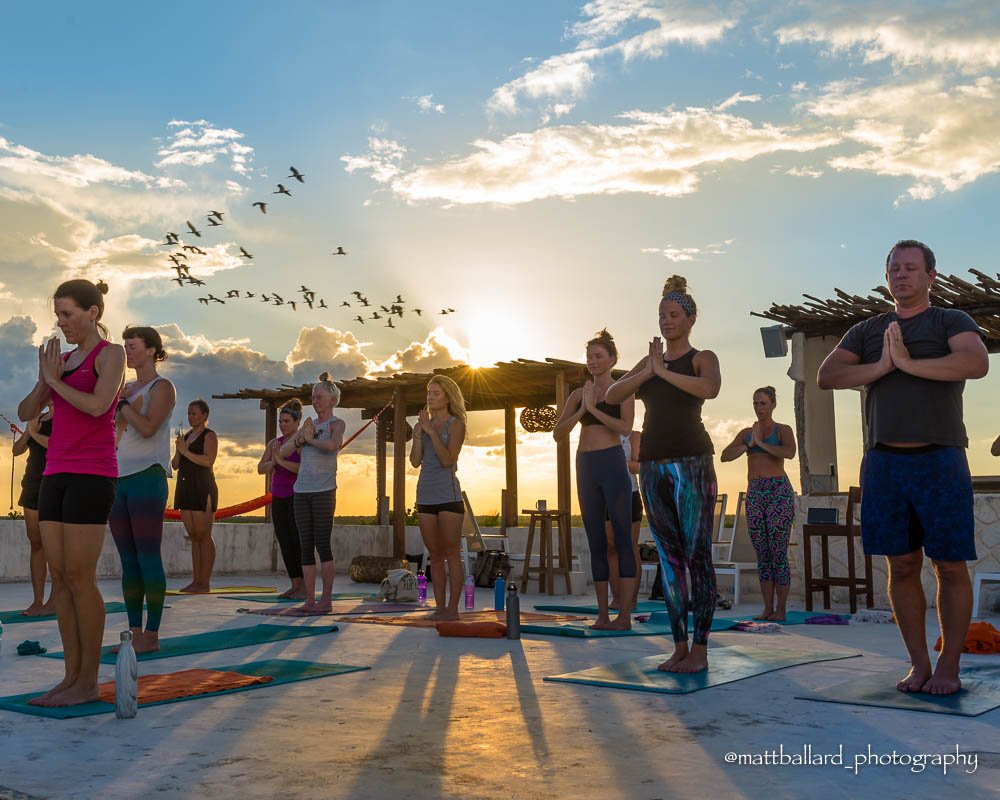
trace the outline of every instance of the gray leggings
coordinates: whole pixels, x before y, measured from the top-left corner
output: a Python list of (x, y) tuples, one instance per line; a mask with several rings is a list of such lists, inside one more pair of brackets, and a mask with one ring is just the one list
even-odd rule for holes
[(336, 497), (336, 490), (326, 492), (304, 493), (294, 493), (294, 513), (300, 541), (301, 561), (303, 566), (311, 566), (316, 564), (316, 552), (318, 552), (320, 563), (333, 562), (331, 539)]

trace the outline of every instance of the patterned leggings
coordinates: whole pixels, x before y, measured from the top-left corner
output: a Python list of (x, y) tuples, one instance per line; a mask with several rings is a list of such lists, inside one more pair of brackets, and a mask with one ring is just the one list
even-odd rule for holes
[(687, 643), (687, 623), (689, 607), (688, 573), (690, 577), (690, 590), (694, 630), (692, 640), (694, 645), (706, 645), (714, 614), (716, 598), (716, 578), (712, 562), (711, 533), (717, 487), (712, 455), (640, 463), (640, 484), (650, 527), (655, 539), (661, 563), (665, 604), (671, 621), (673, 640), (678, 643)]
[(767, 478), (758, 478), (750, 480), (745, 498), (747, 523), (750, 537), (758, 558), (758, 576), (761, 583), (772, 582), (781, 586), (787, 586), (791, 583), (788, 556), (789, 539), (795, 513), (793, 488), (786, 476)]

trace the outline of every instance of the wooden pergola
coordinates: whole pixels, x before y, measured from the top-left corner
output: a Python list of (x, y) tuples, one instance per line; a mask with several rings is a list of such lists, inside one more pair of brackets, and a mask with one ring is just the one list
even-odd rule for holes
[[(390, 438), (393, 446), (392, 516), (394, 556), (404, 556), (405, 531), (405, 489), (407, 417), (414, 416), (426, 404), (426, 384), (435, 375), (444, 375), (456, 381), (462, 391), (468, 411), (503, 410), (506, 480), (505, 505), (501, 512), (503, 526), (516, 526), (518, 515), (515, 414), (516, 408), (554, 405), (560, 413), (571, 390), (589, 377), (585, 364), (548, 358), (544, 362), (522, 359), (485, 368), (460, 365), (436, 370), (432, 373), (406, 373), (380, 378), (357, 378), (339, 383), (341, 394), (339, 408), (362, 409), (362, 418), (370, 419), (391, 403), (376, 426), (376, 491), (378, 524), (389, 524), (388, 513), (382, 500), (386, 495), (388, 444)], [(277, 389), (244, 389), (237, 392), (213, 395), (217, 399), (256, 399), (265, 413), (265, 443), (277, 435), (277, 419), (280, 406), (296, 397), (306, 405), (311, 403), (312, 383), (299, 386), (286, 385)], [(569, 514), (571, 503), (570, 458), (569, 441), (557, 442), (557, 500), (560, 511)], [(383, 422), (386, 414), (391, 414), (391, 427)], [(626, 373), (618, 369), (614, 374), (616, 378)]]

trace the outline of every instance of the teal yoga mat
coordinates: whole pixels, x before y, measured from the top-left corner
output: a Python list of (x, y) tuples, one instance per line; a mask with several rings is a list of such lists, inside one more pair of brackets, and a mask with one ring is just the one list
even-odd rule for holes
[[(49, 621), (54, 621), (58, 618), (54, 614), (40, 617), (26, 617), (21, 614), (21, 610), (6, 611), (0, 612), (0, 622), (5, 625), (30, 622)], [(117, 614), (126, 612), (126, 605), (122, 602), (113, 601), (105, 603), (105, 610), (106, 614)], [(166, 608), (170, 606), (163, 606)]]
[(976, 716), (1000, 707), (1000, 664), (993, 663), (964, 667), (959, 671), (963, 686), (957, 694), (943, 696), (918, 693), (904, 693), (895, 689), (896, 681), (906, 669), (900, 668), (900, 672), (871, 674), (856, 677), (847, 682), (797, 695), (798, 699), (934, 713), (964, 716)]
[[(597, 605), (546, 604), (535, 604), (534, 609), (540, 612), (550, 612), (597, 615), (599, 613)], [(632, 612), (634, 614), (650, 613), (665, 610), (665, 604), (661, 601), (639, 601), (637, 609)]]
[[(628, 636), (649, 636), (654, 635), (669, 636), (672, 632), (668, 621), (657, 618), (646, 623), (633, 621), (632, 629), (628, 631), (593, 630), (589, 628), (590, 622), (585, 620), (577, 621), (564, 621), (533, 623), (522, 622), (520, 632), (541, 635), (580, 638), (606, 638)], [(734, 619), (714, 618), (710, 631), (729, 630), (735, 623)], [(688, 625), (690, 630), (693, 626), (693, 620), (689, 616)]]
[[(160, 649), (155, 652), (140, 654), (136, 657), (140, 662), (247, 646), (318, 635), (338, 631), (338, 626), (323, 625), (313, 626), (293, 626), (266, 624), (261, 624), (253, 626), (225, 629), (183, 636), (171, 637), (160, 640)], [(104, 664), (115, 664), (116, 656), (111, 651), (111, 646), (103, 647), (100, 662)], [(63, 659), (62, 650), (44, 654), (40, 657)]]
[[(218, 595), (221, 599), (272, 604), (303, 603), (301, 599), (284, 598), (272, 595)], [(332, 601), (351, 600), (364, 600), (376, 598), (376, 593), (348, 592), (341, 593), (332, 593)]]
[(786, 648), (729, 646), (709, 649), (709, 669), (696, 674), (676, 674), (658, 671), (657, 666), (666, 659), (667, 655), (656, 655), (544, 678), (545, 681), (581, 684), (657, 693), (683, 694), (737, 681), (774, 671), (804, 664), (858, 657), (861, 654), (827, 651), (814, 651)]
[[(248, 663), (212, 668), (221, 671), (231, 671), (246, 675), (273, 677), (268, 683), (144, 704), (140, 706), (140, 718), (144, 709), (155, 706), (261, 689), (294, 682), (371, 669), (367, 666), (357, 666), (282, 659), (272, 659)], [(0, 698), (0, 709), (49, 718), (66, 719), (114, 712), (114, 704), (97, 702), (64, 708), (45, 708), (28, 705), (27, 701), (43, 693), (35, 692)]]

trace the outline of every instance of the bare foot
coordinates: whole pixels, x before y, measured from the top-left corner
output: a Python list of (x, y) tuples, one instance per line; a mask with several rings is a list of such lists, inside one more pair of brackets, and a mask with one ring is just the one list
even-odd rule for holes
[(46, 701), (45, 705), (49, 707), (64, 707), (84, 704), (96, 701), (100, 699), (99, 691), (96, 684), (89, 686), (82, 686), (78, 684), (74, 684), (58, 694), (53, 696)]
[(177, 590), (182, 593), (188, 593), (193, 591), (194, 584), (193, 582)]
[(786, 620), (786, 612), (782, 611), (775, 611), (767, 617), (767, 621), (782, 622)]
[(931, 673), (929, 668), (918, 668), (914, 665), (904, 678), (897, 682), (896, 686), (897, 690), (907, 693), (918, 693), (923, 691), (925, 684), (931, 679)]
[(613, 630), (612, 623), (609, 616), (599, 616), (593, 624), (589, 626), (590, 629), (597, 630)]
[(631, 618), (628, 612), (623, 613), (618, 615), (615, 620), (611, 621), (607, 629), (610, 630), (622, 630), (627, 631), (632, 629)]
[(315, 602), (310, 607), (310, 613), (315, 614), (324, 614), (332, 612), (332, 604), (330, 600)]
[(934, 695), (948, 695), (956, 693), (961, 689), (961, 682), (956, 671), (949, 670), (944, 672), (939, 664), (933, 675), (926, 682), (922, 688), (922, 692)]
[(661, 671), (672, 672), (675, 665), (687, 657), (689, 653), (687, 643), (675, 645), (675, 652), (664, 662), (663, 662), (656, 668)]
[(675, 673), (689, 674), (707, 670), (708, 664), (707, 653), (703, 651), (700, 652), (693, 650), (688, 656), (675, 664), (669, 671)]
[(443, 609), (434, 616), (439, 621), (455, 621), (459, 620), (459, 613), (457, 610), (447, 609)]
[(765, 608), (764, 610), (757, 615), (752, 618), (760, 621), (769, 620), (774, 612), (772, 609)]
[(295, 591), (295, 587), (291, 587), (277, 596), (280, 598), (292, 598), (296, 596)]
[(60, 693), (71, 686), (76, 680), (75, 676), (71, 677), (67, 675), (60, 683), (41, 695), (28, 701), (28, 704), (33, 705), (44, 706), (49, 699), (55, 695)]
[(32, 617), (50, 616), (56, 612), (53, 604), (47, 606), (34, 602), (27, 608), (21, 612), (21, 616)]
[(137, 655), (145, 653), (155, 652), (160, 649), (158, 632), (145, 631), (137, 642), (134, 642), (134, 649)]
[(210, 584), (195, 584), (193, 583), (181, 590), (181, 592), (195, 594), (204, 594), (210, 592)]

